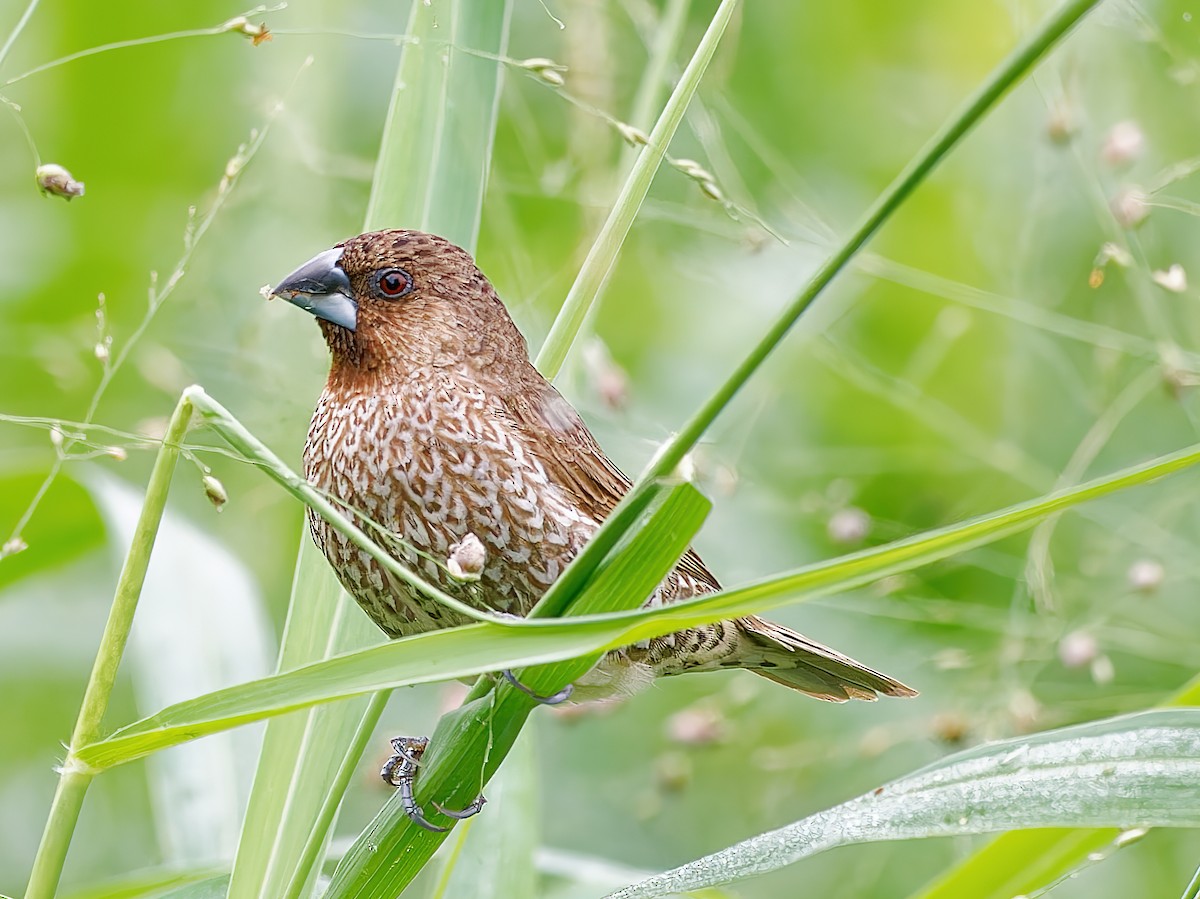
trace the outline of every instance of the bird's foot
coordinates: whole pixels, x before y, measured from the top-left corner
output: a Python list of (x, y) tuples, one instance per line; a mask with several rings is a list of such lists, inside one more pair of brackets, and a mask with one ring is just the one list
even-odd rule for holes
[(446, 808), (436, 801), (432, 802), (433, 806), (443, 815), (459, 820), (464, 820), (477, 814), (481, 811), (483, 806), (487, 801), (486, 797), (481, 793), (464, 809), (458, 810)]
[[(415, 802), (413, 786), (420, 760), (429, 742), (427, 737), (400, 737), (392, 738), (391, 743), (394, 753), (385, 763), (380, 773), (382, 778), (390, 785), (398, 788), (401, 796), (403, 810), (409, 819), (419, 826), (433, 832), (447, 832), (450, 828), (433, 824), (424, 817), (423, 809)], [(432, 805), (443, 815), (460, 820), (468, 818), (479, 812), (487, 800), (481, 793), (463, 810), (448, 809), (435, 801)]]
[(428, 737), (395, 737), (390, 741), (394, 752), (385, 763), (380, 773), (382, 778), (391, 785), (399, 787), (405, 778), (412, 779), (415, 775), (416, 769), (420, 764), (420, 758), (428, 744)]
[(511, 669), (505, 669), (502, 673), (505, 679), (513, 686), (531, 698), (538, 703), (551, 706), (560, 704), (570, 698), (574, 691), (574, 684), (568, 684), (556, 693), (546, 696), (538, 694), (517, 679)]
[[(551, 706), (563, 703), (571, 696), (574, 690), (574, 684), (569, 684), (557, 692), (548, 696), (540, 695), (524, 684), (517, 678), (511, 669), (505, 669), (502, 673), (503, 677), (514, 687), (522, 692), (538, 703)], [(507, 612), (495, 612), (501, 617), (511, 619), (523, 617)]]

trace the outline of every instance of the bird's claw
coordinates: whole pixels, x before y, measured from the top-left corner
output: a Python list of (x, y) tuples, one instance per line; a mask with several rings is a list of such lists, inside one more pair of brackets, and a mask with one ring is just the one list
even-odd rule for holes
[(479, 813), (486, 802), (486, 798), (483, 794), (479, 794), (466, 808), (460, 810), (450, 809), (443, 806), (434, 800), (432, 803), (439, 813), (458, 820), (463, 820), (471, 817)]
[(546, 705), (558, 705), (570, 698), (574, 690), (574, 684), (568, 684), (556, 693), (546, 696), (538, 694), (517, 679), (511, 669), (505, 669), (502, 673), (504, 678), (514, 687), (524, 693), (538, 703)]
[[(433, 824), (424, 817), (423, 809), (414, 801), (413, 785), (421, 757), (428, 745), (428, 737), (397, 737), (390, 740), (394, 753), (385, 763), (380, 772), (386, 783), (399, 789), (403, 809), (407, 817), (418, 826), (433, 832), (447, 832), (450, 828)], [(463, 810), (448, 809), (435, 801), (433, 805), (439, 813), (458, 820), (468, 818), (479, 812), (487, 800), (481, 793)]]
[[(548, 696), (540, 695), (524, 684), (517, 678), (511, 669), (505, 669), (502, 673), (504, 678), (513, 686), (540, 704), (549, 705), (557, 705), (567, 700), (573, 694), (574, 684), (569, 684), (557, 692)], [(519, 619), (523, 617), (507, 612), (495, 612), (499, 617), (510, 619)]]
[(392, 778), (392, 773), (398, 765), (402, 764), (410, 770), (403, 772), (400, 776), (415, 776), (415, 770), (420, 764), (420, 758), (428, 744), (428, 737), (408, 737), (403, 736), (390, 739), (394, 753), (388, 760), (381, 771), (381, 776), (393, 786), (400, 786), (399, 781)]

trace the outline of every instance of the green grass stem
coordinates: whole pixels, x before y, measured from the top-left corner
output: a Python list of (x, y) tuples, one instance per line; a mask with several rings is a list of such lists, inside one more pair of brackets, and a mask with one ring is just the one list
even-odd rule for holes
[(26, 892), (26, 899), (51, 899), (57, 890), (66, 856), (87, 790), (96, 772), (76, 758), (77, 749), (98, 739), (141, 593), (153, 547), (164, 511), (172, 478), (180, 453), (180, 447), (191, 424), (193, 407), (186, 394), (176, 404), (151, 473), (142, 510), (119, 578), (110, 612), (63, 765), (42, 838), (36, 854)]

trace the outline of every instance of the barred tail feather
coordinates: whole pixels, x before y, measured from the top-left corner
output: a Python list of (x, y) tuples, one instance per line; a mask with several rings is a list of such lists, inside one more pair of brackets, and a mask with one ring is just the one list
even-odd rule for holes
[(742, 641), (736, 656), (737, 664), (773, 681), (821, 700), (843, 702), (852, 699), (874, 701), (878, 694), (897, 697), (914, 697), (918, 692), (900, 682), (778, 624), (754, 616), (737, 620)]

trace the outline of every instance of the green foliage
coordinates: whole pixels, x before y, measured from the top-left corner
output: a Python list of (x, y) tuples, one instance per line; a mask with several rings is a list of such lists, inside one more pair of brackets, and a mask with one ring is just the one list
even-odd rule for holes
[[(68, 566), (82, 556), (102, 545), (104, 540), (104, 528), (93, 502), (85, 487), (66, 476), (56, 479), (47, 490), (40, 504), (44, 514), (32, 517), (21, 538), (29, 544), (29, 549), (8, 557), (0, 568), (0, 588), (7, 588), (23, 577), (45, 570)], [(0, 495), (29, 497), (37, 493), (44, 480), (44, 472), (12, 473), (0, 481)]]
[[(1112, 717), (1159, 704), (1195, 671), (1193, 473), (1149, 483), (1195, 461), (1195, 312), (1194, 81), (1200, 49), (1187, 7), (1107, 5), (998, 107), (1002, 93), (1090, 3), (877, 5), (641, 3), (561, 8), (564, 31), (536, 4), (413, 3), (407, 26), (391, 4), (314, 4), (254, 13), (225, 27), (182, 5), (13, 9), (0, 38), (0, 117), (9, 350), (0, 360), (0, 526), (15, 525), (0, 566), (0, 676), (12, 739), (0, 743), (5, 820), (31, 823), (0, 847), (0, 890), (20, 894), (111, 595), (123, 547), (97, 516), (86, 465), (105, 465), (162, 500), (148, 463), (172, 403), (193, 380), (227, 405), (240, 435), (190, 434), (167, 513), (189, 518), (239, 554), (283, 633), (279, 672), (169, 706), (141, 707), (146, 669), (123, 666), (101, 731), (93, 702), (79, 758), (107, 767), (90, 789), (67, 859), (65, 895), (309, 895), (346, 849), (332, 892), (422, 895), (596, 895), (766, 831), (854, 821), (883, 782), (891, 821), (927, 815), (901, 837), (942, 833), (959, 800), (925, 801), (907, 771), (963, 771), (946, 749), (968, 740), (971, 760), (1003, 761), (1001, 737), (1022, 734), (1021, 745), (1071, 747), (1101, 727), (1145, 737), (1161, 719)], [(672, 494), (691, 510), (656, 539), (665, 494), (652, 478), (625, 520), (550, 600), (575, 621), (494, 622), (382, 646), (301, 533), (296, 483), (265, 447), (293, 466), (325, 362), (311, 323), (254, 292), (303, 258), (360, 229), (420, 224), (471, 246), (535, 346), (548, 328), (560, 385), (626, 469), (689, 473), (717, 503), (696, 545), (732, 590), (664, 612), (592, 616), (576, 595), (630, 605), (692, 537), (704, 511), (688, 491)], [(958, 780), (987, 799), (956, 833), (1051, 823), (1074, 827), (1006, 834), (972, 855), (969, 838), (856, 846), (737, 884), (745, 897), (956, 895), (1180, 895), (1196, 863), (1187, 836), (1162, 829), (1133, 844), (1097, 824), (1183, 823), (1191, 793), (1151, 747), (1108, 759), (1125, 789), (1093, 815), (1069, 804), (1021, 803), (1021, 776)], [(918, 700), (839, 708), (809, 703), (743, 675), (677, 678), (608, 713), (567, 721), (544, 711), (517, 742), (529, 703), (486, 682), (438, 726), (418, 798), (464, 804), (514, 747), (488, 791), (493, 803), (424, 868), (438, 840), (409, 826), (374, 775), (388, 734), (430, 732), (442, 697), (428, 688), (389, 690), (513, 665), (548, 692), (605, 647), (685, 624), (842, 594), (780, 616), (923, 690)], [(260, 757), (237, 756), (238, 777), (164, 808), (165, 746), (272, 715)], [(215, 873), (171, 841), (171, 819), (198, 819), (208, 801), (249, 809)], [(676, 89), (677, 134), (656, 139), (626, 181), (635, 139), (673, 87), (701, 84), (690, 106)], [(35, 161), (64, 164), (88, 189), (68, 204), (31, 187)], [(199, 486), (211, 467), (231, 498), (217, 518)], [(791, 860), (766, 838), (745, 874)], [(154, 587), (152, 600), (198, 603), (194, 591)], [(797, 316), (823, 290), (799, 335), (780, 343)], [(720, 411), (710, 442), (687, 453)], [(555, 319), (564, 295), (578, 314)], [(1079, 774), (1066, 757), (1053, 777)]]
[[(1193, 786), (1200, 772), (1200, 709), (1173, 709), (1120, 717), (1007, 741), (997, 741), (949, 757), (851, 801), (731, 847), (612, 894), (610, 899), (652, 899), (766, 873), (829, 849), (869, 841), (884, 841), (1071, 825), (1098, 827), (1121, 826), (1132, 828), (1117, 839), (1129, 846), (1153, 826), (1200, 827), (1200, 806)], [(1032, 858), (1040, 856), (1042, 847), (1027, 847)]]
[[(410, 40), (400, 56), (363, 228), (416, 227), (439, 232), (473, 251), (478, 230), (497, 111), (500, 65), (470, 53), (499, 54), (505, 53), (511, 4), (500, 2), (450, 3), (447, 22), (430, 6), (413, 3), (405, 32)], [(229, 890), (234, 894), (297, 897), (310, 892), (339, 804), (387, 701), (386, 691), (269, 723)], [(377, 642), (380, 636), (339, 587), (320, 553), (305, 539), (296, 566), (287, 626), (281, 648), (281, 671)], [(425, 124), (415, 135), (410, 122)]]

